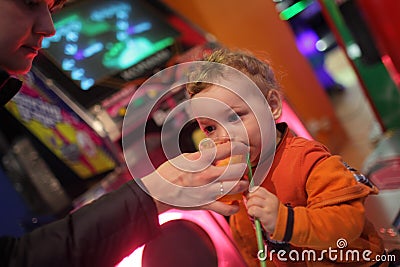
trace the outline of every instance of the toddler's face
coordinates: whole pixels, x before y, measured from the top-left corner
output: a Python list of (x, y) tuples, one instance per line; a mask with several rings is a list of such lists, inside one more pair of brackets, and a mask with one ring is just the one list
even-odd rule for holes
[[(208, 137), (212, 138), (224, 136), (229, 136), (233, 139), (249, 145), (250, 151), (250, 158), (252, 165), (256, 165), (260, 157), (261, 149), (261, 131), (267, 131), (265, 124), (265, 120), (273, 120), (264, 115), (265, 109), (269, 107), (265, 105), (265, 100), (244, 91), (240, 92), (240, 97), (235, 93), (223, 87), (216, 85), (212, 85), (194, 96), (192, 99), (191, 106), (193, 114), (196, 117), (201, 129), (205, 132)], [(256, 114), (261, 114), (263, 122), (259, 123), (259, 119), (258, 121)]]

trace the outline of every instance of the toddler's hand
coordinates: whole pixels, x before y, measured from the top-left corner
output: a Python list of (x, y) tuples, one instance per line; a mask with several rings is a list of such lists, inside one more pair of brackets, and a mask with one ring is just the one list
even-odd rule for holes
[(247, 200), (246, 204), (248, 213), (250, 216), (258, 218), (265, 230), (269, 232), (269, 233), (273, 233), (274, 231), (278, 214), (279, 205), (280, 201), (275, 195), (271, 193), (266, 189), (262, 187), (258, 187), (247, 195)]

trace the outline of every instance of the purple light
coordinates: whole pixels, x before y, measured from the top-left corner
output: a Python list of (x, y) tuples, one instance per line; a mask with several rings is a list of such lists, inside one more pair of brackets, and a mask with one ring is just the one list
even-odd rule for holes
[(80, 50), (74, 55), (74, 59), (79, 60), (81, 60), (85, 58), (83, 54), (83, 52), (84, 51)]
[(311, 30), (305, 30), (300, 32), (297, 36), (296, 41), (297, 46), (301, 53), (306, 56), (318, 53), (318, 51), (315, 46), (315, 45), (319, 39), (318, 35), (313, 31)]

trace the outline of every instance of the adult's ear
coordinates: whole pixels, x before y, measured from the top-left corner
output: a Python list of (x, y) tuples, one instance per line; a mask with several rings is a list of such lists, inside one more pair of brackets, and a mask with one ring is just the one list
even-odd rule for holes
[(275, 120), (279, 119), (282, 113), (282, 102), (280, 94), (278, 90), (274, 89), (270, 89), (267, 94), (267, 100), (271, 109), (272, 114), (274, 119)]

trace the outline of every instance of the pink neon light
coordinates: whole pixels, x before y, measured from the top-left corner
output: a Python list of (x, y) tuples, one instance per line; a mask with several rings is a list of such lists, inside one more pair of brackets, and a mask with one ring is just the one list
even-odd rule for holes
[(381, 59), (383, 63), (386, 67), (390, 75), (397, 86), (398, 87), (400, 87), (400, 75), (397, 71), (390, 56), (386, 55), (385, 55), (381, 57)]
[[(178, 210), (171, 210), (159, 215), (159, 222), (162, 224), (172, 220), (183, 219), (194, 222), (204, 229), (215, 242), (213, 242), (219, 258), (220, 267), (234, 266), (239, 267), (244, 267), (245, 263), (234, 245), (232, 236), (231, 235), (228, 223), (223, 216), (213, 212), (205, 210), (182, 211)], [(134, 251), (132, 254), (122, 260), (116, 267), (140, 267), (141, 265), (144, 246), (142, 246)]]
[[(142, 258), (142, 254), (144, 249), (144, 245), (133, 252), (133, 253), (122, 260), (116, 267), (130, 267), (141, 266)], [(159, 221), (160, 225), (172, 220), (175, 220), (180, 219), (183, 217), (182, 212), (178, 211), (169, 211), (159, 215)]]
[(296, 134), (298, 136), (300, 136), (310, 140), (313, 140), (313, 138), (295, 113), (292, 109), (287, 103), (287, 102), (283, 101), (282, 104), (282, 109), (283, 109), (281, 118), (277, 121), (282, 122), (286, 122), (289, 126)]

